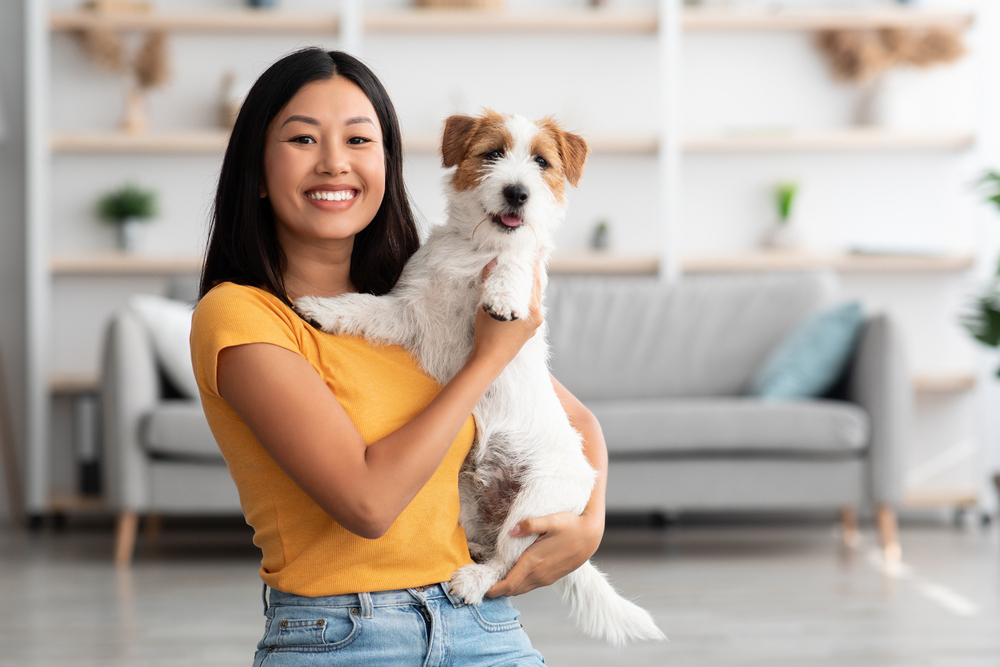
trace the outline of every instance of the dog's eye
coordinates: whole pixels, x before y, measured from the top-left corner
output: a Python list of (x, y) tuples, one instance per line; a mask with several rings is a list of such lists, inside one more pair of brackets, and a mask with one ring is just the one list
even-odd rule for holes
[(482, 156), (487, 160), (493, 161), (499, 159), (504, 156), (504, 152), (500, 149), (496, 149), (486, 153)]
[(539, 165), (541, 169), (545, 170), (550, 167), (550, 163), (543, 157), (539, 155), (534, 157), (534, 161)]

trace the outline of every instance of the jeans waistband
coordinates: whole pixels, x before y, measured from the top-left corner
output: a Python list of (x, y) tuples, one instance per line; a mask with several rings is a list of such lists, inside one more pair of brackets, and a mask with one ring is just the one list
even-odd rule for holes
[(363, 593), (353, 593), (314, 597), (303, 596), (270, 588), (268, 597), (270, 605), (288, 605), (342, 607), (393, 606), (416, 602), (420, 603), (430, 600), (444, 598), (457, 607), (465, 602), (450, 593), (447, 582), (418, 587)]

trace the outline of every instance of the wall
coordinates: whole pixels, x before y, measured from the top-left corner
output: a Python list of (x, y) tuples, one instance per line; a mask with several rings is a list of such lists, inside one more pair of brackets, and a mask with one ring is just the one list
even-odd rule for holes
[[(24, 430), (25, 342), (23, 322), (25, 309), (24, 216), (24, 150), (23, 131), (24, 79), (23, 6), (21, 2), (9, 1), (0, 3), (0, 97), (5, 135), (0, 141), (0, 344), (6, 375), (7, 393), (10, 398), (17, 443), (23, 442)], [(0, 475), (0, 522), (6, 521), (9, 515), (7, 491), (4, 478)], [(23, 451), (19, 459), (23, 465)]]

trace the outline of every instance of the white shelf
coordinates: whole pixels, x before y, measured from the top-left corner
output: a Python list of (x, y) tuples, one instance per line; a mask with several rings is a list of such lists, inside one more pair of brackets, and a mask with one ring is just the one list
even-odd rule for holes
[(788, 271), (818, 268), (829, 268), (846, 273), (936, 273), (965, 271), (973, 267), (976, 259), (971, 255), (945, 255), (941, 256), (856, 254), (834, 253), (829, 254), (787, 251), (771, 251), (682, 258), (681, 262), (684, 273), (732, 273), (766, 271)]
[(896, 151), (955, 151), (970, 148), (975, 141), (971, 133), (931, 131), (903, 131), (880, 128), (841, 128), (832, 130), (747, 133), (715, 136), (689, 137), (683, 141), (684, 151), (691, 153), (780, 152)]
[[(690, 153), (884, 151), (956, 151), (972, 147), (973, 135), (967, 133), (923, 132), (904, 132), (881, 129), (844, 128), (829, 131), (738, 135), (688, 138), (682, 142), (683, 150)], [(130, 135), (119, 132), (56, 132), (50, 136), (50, 148), (57, 153), (99, 153), (222, 154), (230, 133), (224, 130), (154, 132), (140, 135)], [(656, 136), (598, 136), (587, 139), (594, 153), (640, 155), (656, 155), (659, 148)], [(429, 135), (415, 135), (404, 140), (404, 148), (415, 153), (438, 153), (440, 139)]]
[(58, 254), (50, 257), (50, 269), (54, 275), (167, 275), (201, 272), (202, 258), (195, 256), (164, 256), (118, 253), (105, 253), (103, 254)]
[[(531, 12), (515, 12), (480, 10), (427, 10), (370, 11), (362, 16), (363, 28), (369, 34), (512, 33), (615, 34), (655, 34), (660, 26), (657, 15), (651, 12), (625, 12), (601, 9)], [(235, 9), (226, 11), (160, 12), (140, 13), (100, 13), (68, 10), (54, 11), (49, 14), (49, 27), (55, 31), (69, 31), (98, 27), (127, 31), (163, 30), (185, 32), (236, 33), (336, 33), (341, 25), (335, 13)], [(818, 30), (887, 27), (947, 27), (961, 29), (971, 24), (973, 19), (971, 12), (918, 10), (900, 8), (862, 11), (744, 11), (688, 10), (683, 13), (682, 28), (688, 31), (813, 31)]]

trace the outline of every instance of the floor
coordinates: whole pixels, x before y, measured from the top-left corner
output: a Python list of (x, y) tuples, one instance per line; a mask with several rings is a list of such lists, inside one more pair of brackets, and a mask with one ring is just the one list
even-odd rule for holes
[[(903, 526), (904, 564), (889, 569), (880, 560), (869, 528), (856, 550), (844, 550), (831, 523), (803, 524), (681, 525), (667, 529), (612, 527), (595, 559), (619, 588), (651, 612), (671, 641), (613, 649), (577, 634), (552, 591), (538, 591), (516, 599), (525, 628), (550, 665), (580, 667), (613, 665), (726, 666), (880, 666), (1000, 667), (1000, 533), (995, 527)], [(61, 531), (46, 529), (36, 533), (0, 527), (0, 664), (22, 667), (248, 666), (263, 626), (256, 556), (245, 529), (236, 525), (172, 525), (167, 521), (158, 548), (142, 544), (133, 568), (119, 572), (111, 565), (112, 539), (108, 525), (71, 525)]]

